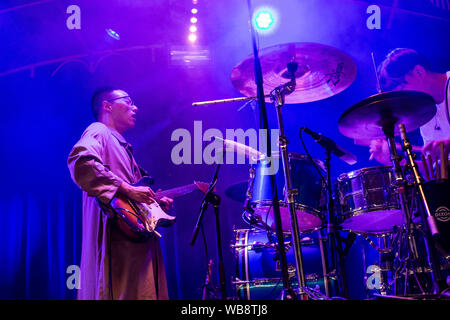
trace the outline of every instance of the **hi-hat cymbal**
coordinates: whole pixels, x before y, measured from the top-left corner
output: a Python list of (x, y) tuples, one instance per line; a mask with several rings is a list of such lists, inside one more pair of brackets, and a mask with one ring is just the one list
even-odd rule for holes
[(378, 138), (385, 137), (383, 127), (393, 126), (395, 136), (400, 133), (398, 126), (400, 124), (404, 124), (407, 132), (415, 130), (425, 124), (432, 119), (436, 112), (436, 107), (434, 99), (429, 95), (425, 93), (416, 91), (392, 91), (373, 95), (355, 104), (344, 112), (340, 117), (338, 123), (338, 127), (341, 133), (347, 137), (356, 139), (361, 138)]
[[(291, 62), (298, 62), (298, 68), (295, 74), (296, 78), (296, 86), (295, 91), (285, 97), (285, 104), (303, 103), (321, 100), (335, 95), (344, 90), (354, 81), (357, 71), (356, 65), (348, 55), (333, 47), (315, 43), (287, 43), (273, 46), (260, 50), (259, 55), (263, 77), (263, 87), (265, 96), (275, 88), (286, 83), (290, 80), (290, 75), (287, 69), (287, 64)], [(249, 97), (257, 95), (254, 70), (254, 58), (252, 54), (232, 69), (231, 80), (234, 86), (243, 94)]]

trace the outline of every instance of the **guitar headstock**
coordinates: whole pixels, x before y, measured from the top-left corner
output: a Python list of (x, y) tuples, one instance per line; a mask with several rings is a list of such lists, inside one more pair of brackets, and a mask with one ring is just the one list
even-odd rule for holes
[[(194, 181), (194, 183), (201, 192), (206, 193), (209, 187), (209, 183), (202, 182), (198, 181)], [(215, 186), (213, 192), (217, 192), (217, 190)]]

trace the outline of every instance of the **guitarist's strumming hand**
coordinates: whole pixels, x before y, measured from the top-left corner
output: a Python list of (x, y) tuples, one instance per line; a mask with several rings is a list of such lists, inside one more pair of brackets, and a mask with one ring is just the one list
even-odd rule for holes
[(133, 186), (123, 181), (118, 190), (121, 193), (135, 201), (149, 204), (155, 201), (155, 194), (153, 190), (149, 187), (147, 186)]

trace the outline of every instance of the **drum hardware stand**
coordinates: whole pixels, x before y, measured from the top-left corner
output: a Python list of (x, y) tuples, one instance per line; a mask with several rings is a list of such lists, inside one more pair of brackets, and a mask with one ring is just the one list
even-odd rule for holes
[(214, 299), (214, 301), (218, 299), (216, 295), (215, 288), (211, 280), (212, 278), (212, 270), (213, 260), (209, 260), (208, 266), (205, 279), (205, 283), (203, 287), (202, 294), (202, 300), (208, 300), (208, 295)]
[[(378, 241), (378, 245), (371, 240), (367, 234), (362, 233), (360, 234), (378, 253), (379, 257), (378, 261), (380, 270), (380, 279), (379, 283), (380, 285), (379, 289), (382, 295), (387, 295), (390, 288), (390, 284), (389, 282), (390, 278), (388, 272), (392, 271), (391, 256), (393, 251), (393, 247), (389, 246), (387, 234), (382, 234), (381, 238), (377, 236)], [(364, 262), (364, 269), (367, 270), (367, 266)], [(367, 276), (365, 276), (365, 282), (368, 280)], [(399, 234), (394, 232), (397, 236)], [(401, 239), (401, 235), (399, 238)]]
[(327, 239), (328, 238), (323, 235), (323, 231), (322, 229), (318, 231), (319, 237), (319, 244), (321, 255), (322, 268), (322, 272), (324, 277), (324, 287), (326, 296), (330, 297), (332, 296), (330, 292), (330, 281), (331, 275), (328, 270), (328, 254), (326, 250), (326, 243)]
[(275, 88), (271, 93), (271, 100), (276, 108), (278, 124), (280, 132), (279, 139), (279, 144), (286, 186), (285, 195), (285, 200), (289, 209), (291, 221), (291, 233), (295, 256), (297, 277), (298, 281), (298, 293), (301, 299), (307, 299), (309, 294), (305, 290), (306, 284), (303, 266), (303, 262), (301, 250), (301, 244), (300, 233), (295, 205), (294, 195), (298, 194), (298, 190), (293, 189), (292, 182), (290, 174), (288, 153), (287, 149), (288, 141), (285, 135), (281, 109), (284, 105), (285, 100), (285, 96), (293, 92), (296, 84), (295, 73), (298, 67), (298, 63), (294, 62), (287, 63), (287, 70), (291, 77), (291, 80), (285, 84)]
[(438, 240), (440, 235), (435, 219), (429, 207), (427, 198), (426, 198), (423, 185), (423, 180), (420, 175), (417, 164), (414, 160), (414, 156), (412, 153), (412, 147), (406, 134), (405, 126), (401, 124), (399, 125), (401, 137), (403, 141), (403, 148), (406, 153), (408, 161), (413, 172), (415, 184), (424, 210), (419, 210), (422, 214), (422, 219), (427, 227), (425, 229), (424, 236), (428, 263), (432, 271), (431, 274), (433, 285), (433, 293), (439, 293), (446, 288), (445, 280), (442, 277), (439, 266), (439, 260), (435, 249), (431, 244), (438, 244)]
[[(214, 208), (216, 223), (217, 246), (219, 265), (218, 263), (221, 299), (226, 299), (225, 276), (224, 264), (222, 251), (221, 234), (220, 228), (219, 209), (221, 199), (218, 195), (213, 192), (216, 184), (217, 184), (218, 173), (221, 165), (220, 161), (216, 167), (216, 169), (212, 180), (202, 202), (199, 216), (196, 224), (193, 231), (191, 240), (190, 244), (193, 246), (197, 237), (202, 220), (205, 212), (208, 206), (208, 204), (212, 204)], [(208, 271), (210, 267), (208, 263)]]
[[(420, 288), (421, 286), (419, 283), (415, 273), (415, 265), (419, 258), (417, 247), (416, 239), (413, 233), (415, 226), (412, 221), (410, 209), (408, 205), (406, 196), (407, 186), (407, 181), (404, 179), (402, 169), (400, 164), (401, 158), (398, 154), (396, 149), (394, 137), (395, 135), (394, 125), (395, 121), (392, 121), (390, 115), (384, 115), (388, 116), (388, 120), (382, 124), (382, 128), (387, 140), (393, 166), (393, 170), (395, 181), (394, 186), (398, 192), (402, 213), (405, 220), (405, 225), (407, 245), (408, 254), (406, 259), (406, 263), (401, 267), (406, 270), (405, 273), (405, 282), (406, 284), (409, 273), (408, 263), (413, 263), (413, 273)], [(439, 270), (435, 269), (433, 262), (432, 267), (433, 271), (432, 274), (433, 290), (436, 291), (439, 287), (436, 277), (440, 278), (439, 274)], [(395, 279), (394, 290), (395, 294), (397, 291), (397, 282)], [(429, 247), (426, 243), (427, 251), (430, 255)], [(402, 239), (400, 239), (400, 251), (401, 249), (401, 243)], [(399, 272), (396, 269), (396, 274)]]
[[(407, 201), (406, 195), (407, 187), (407, 181), (404, 179), (402, 169), (400, 163), (402, 157), (398, 155), (395, 143), (394, 136), (395, 136), (394, 121), (388, 120), (381, 126), (386, 137), (393, 165), (393, 170), (395, 181), (394, 186), (398, 193), (401, 207), (401, 211), (405, 220), (406, 237), (407, 239), (408, 256), (407, 260), (412, 260), (413, 263), (419, 260), (416, 240), (412, 233), (414, 226), (412, 222), (411, 215)], [(406, 280), (408, 276), (408, 268), (406, 265)], [(397, 285), (395, 282), (394, 287), (394, 291), (397, 292)], [(409, 259), (409, 254), (413, 256)], [(388, 119), (391, 118), (388, 114)]]
[(349, 297), (344, 262), (344, 255), (342, 245), (342, 241), (339, 232), (336, 227), (335, 212), (335, 206), (333, 198), (333, 193), (331, 185), (331, 150), (327, 145), (321, 144), (320, 145), (325, 148), (325, 168), (327, 176), (327, 210), (328, 216), (326, 230), (326, 237), (330, 251), (330, 262), (328, 258), (328, 253), (325, 246), (324, 253), (325, 257), (324, 261), (326, 262), (325, 267), (327, 272), (323, 273), (328, 275), (329, 271), (327, 270), (336, 270), (337, 279), (340, 284), (339, 286), (340, 290), (339, 294), (348, 299)]
[[(282, 269), (283, 290), (281, 298), (286, 300), (297, 299), (296, 293), (290, 285), (288, 268), (286, 254), (284, 244), (284, 234), (283, 234), (281, 217), (279, 200), (277, 191), (275, 175), (271, 171), (270, 174), (271, 185), (273, 192), (273, 210), (276, 229), (276, 233), (278, 240), (278, 251), (280, 255), (281, 271)], [(257, 93), (260, 116), (263, 128), (267, 134), (266, 139), (267, 155), (270, 160), (272, 156), (270, 133), (269, 129), (267, 113), (265, 102), (265, 96), (263, 86), (263, 79), (261, 65), (259, 58), (256, 37), (256, 33), (252, 21), (253, 8), (252, 10), (251, 0), (247, 0), (248, 8), (250, 29), (252, 38), (252, 43), (254, 59), (255, 81), (257, 88)], [(298, 237), (298, 233), (293, 235)], [(306, 296), (301, 295), (301, 299)]]

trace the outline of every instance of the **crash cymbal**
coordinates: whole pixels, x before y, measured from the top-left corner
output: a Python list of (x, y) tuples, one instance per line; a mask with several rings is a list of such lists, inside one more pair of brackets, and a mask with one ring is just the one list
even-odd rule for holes
[[(260, 50), (259, 55), (263, 77), (263, 84), (264, 94), (269, 94), (275, 88), (286, 83), (290, 80), (290, 75), (287, 69), (287, 63), (298, 62), (298, 68), (295, 74), (296, 78), (296, 86), (295, 91), (285, 97), (285, 104), (303, 103), (321, 100), (337, 94), (347, 88), (354, 81), (357, 71), (356, 65), (348, 55), (333, 47), (315, 43), (287, 43), (273, 46)], [(252, 54), (234, 67), (231, 74), (232, 84), (243, 94), (249, 97), (257, 95), (254, 70), (254, 58)], [(270, 97), (265, 99), (270, 102)]]
[(340, 117), (338, 123), (338, 127), (341, 133), (346, 136), (354, 139), (363, 138), (378, 138), (385, 137), (383, 126), (394, 125), (395, 136), (399, 134), (398, 124), (404, 124), (408, 132), (417, 129), (432, 119), (436, 112), (435, 100), (428, 94), (416, 91), (392, 91), (374, 95), (362, 100), (346, 110)]

